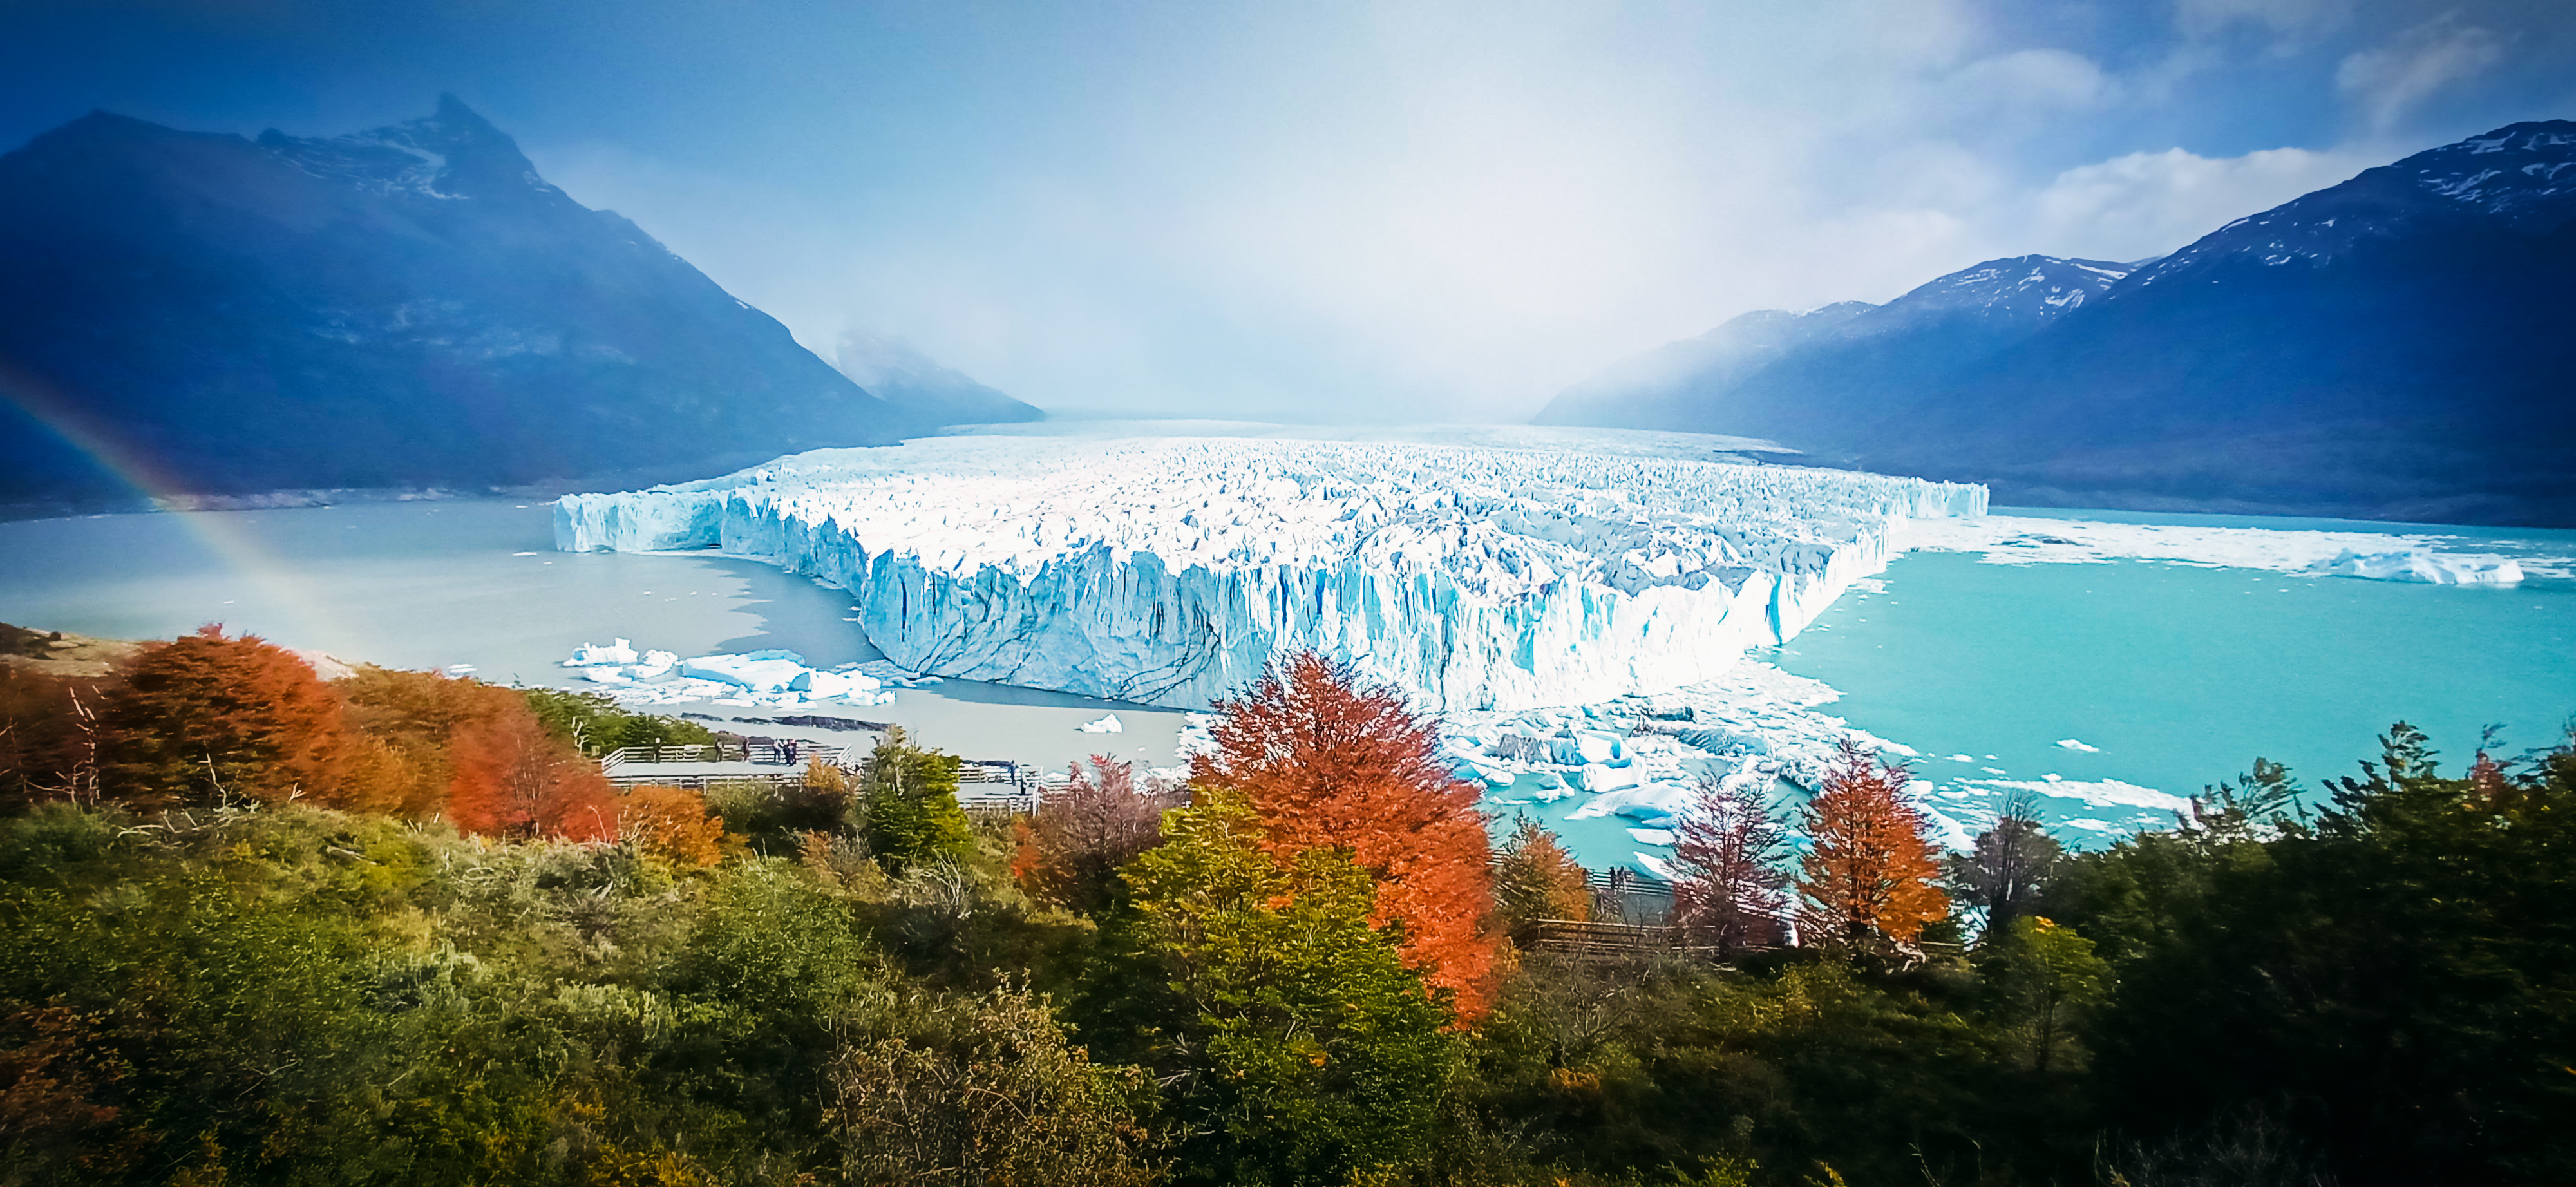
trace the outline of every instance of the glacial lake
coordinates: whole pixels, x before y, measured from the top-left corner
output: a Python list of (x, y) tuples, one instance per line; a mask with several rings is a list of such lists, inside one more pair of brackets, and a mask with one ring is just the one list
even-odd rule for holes
[[(1939, 784), (1935, 802), (1977, 799), (2011, 783), (2115, 781), (2185, 797), (2250, 770), (2256, 756), (2284, 763), (2314, 792), (2379, 755), (2379, 736), (2400, 719), (2427, 731), (2450, 771), (2466, 765), (2488, 726), (2498, 727), (2496, 755), (2507, 758), (2562, 742), (2576, 707), (2576, 580), (2539, 573), (2513, 587), (2441, 586), (2155, 561), (2001, 564), (1961, 552), (1912, 552), (1894, 561), (1872, 589), (1853, 589), (1788, 645), (1755, 654), (1843, 692), (1825, 711), (1920, 751), (1916, 773)], [(2534, 561), (2545, 574), (2576, 553), (2576, 532), (2390, 525), (2318, 520), (1996, 508), (1999, 513), (2045, 519), (2350, 531), (2404, 530), (2447, 533), (2461, 546)], [(2042, 806), (2067, 819), (2101, 815), (2040, 788)]]
[[(2257, 755), (2285, 762), (2312, 787), (2377, 753), (2377, 735), (2402, 718), (2428, 730), (2454, 770), (2496, 724), (2507, 756), (2556, 742), (2576, 708), (2576, 585), (2557, 568), (2513, 588), (2443, 587), (2153, 561), (2002, 564), (1965, 552), (1914, 552), (1845, 597), (1789, 645), (1754, 656), (1842, 692), (1824, 711), (1914, 751), (1936, 806), (1967, 820), (2016, 785), (2032, 785), (2069, 843), (2096, 843), (2155, 814), (2047, 791), (2121, 784), (2183, 797), (2247, 769)], [(818, 667), (875, 657), (838, 592), (752, 562), (705, 555), (556, 554), (548, 506), (459, 499), (240, 512), (108, 516), (0, 523), (0, 622), (113, 637), (168, 637), (210, 622), (355, 661), (426, 669), (470, 664), (484, 680), (582, 687), (559, 663), (578, 644), (621, 637), (683, 655), (788, 648)], [(1095, 750), (1171, 766), (1182, 713), (971, 682), (901, 690), (893, 705), (805, 711), (900, 723), (933, 747), (1056, 768)], [(2231, 517), (1997, 509), (2021, 516), (2109, 522), (2363, 531), (2441, 531), (2481, 550), (2561, 562), (2576, 554), (2576, 532), (2448, 528)], [(1626, 863), (1642, 848), (1619, 817), (1567, 820), (1582, 796), (1540, 808), (1590, 865)], [(774, 716), (782, 710), (698, 702), (655, 709), (732, 718)], [(833, 735), (753, 722), (718, 722), (743, 733)], [(1115, 711), (1126, 731), (1086, 735), (1074, 727)]]

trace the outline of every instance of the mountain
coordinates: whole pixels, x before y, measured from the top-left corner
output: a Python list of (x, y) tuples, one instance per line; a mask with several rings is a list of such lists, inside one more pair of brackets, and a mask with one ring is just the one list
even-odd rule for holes
[(796, 343), (782, 325), (728, 293), (620, 215), (586, 208), (543, 180), (511, 139), (451, 96), (428, 118), (329, 140), (184, 132), (102, 112), (80, 118), (0, 158), (0, 394), (0, 503), (84, 502), (126, 495), (365, 487), (478, 487), (615, 475), (685, 477), (816, 446), (887, 443), (921, 424), (870, 395)]
[(912, 420), (933, 426), (1044, 420), (1046, 413), (926, 357), (906, 340), (851, 329), (842, 334), (833, 362), (841, 373)]
[(1631, 427), (1698, 428), (1711, 407), (1721, 408), (1742, 435), (1831, 440), (1846, 417), (1871, 415), (1870, 399), (1853, 394), (1908, 390), (2030, 337), (2058, 317), (2100, 297), (2132, 268), (2102, 261), (2025, 256), (1987, 261), (1935, 279), (1881, 306), (1848, 301), (1801, 313), (1760, 310), (1734, 318), (1706, 336), (1654, 350), (1561, 393), (1537, 418), (1542, 424), (1613, 424)]
[[(2464, 522), (2576, 525), (2576, 475), (2560, 445), (2575, 428), (2576, 286), (2576, 121), (2525, 122), (2415, 155), (2219, 229), (2172, 255), (2133, 269), (2068, 260), (2066, 264), (2124, 272), (2011, 333), (1980, 338), (1974, 322), (1936, 319), (1915, 338), (1851, 335), (1874, 311), (1743, 376), (1713, 369), (1648, 389), (1577, 385), (1542, 415), (1571, 422), (1653, 425), (1762, 436), (1870, 468), (1992, 483), (2000, 502), (2261, 512)], [(1943, 285), (1939, 280), (1883, 308), (1892, 309)]]

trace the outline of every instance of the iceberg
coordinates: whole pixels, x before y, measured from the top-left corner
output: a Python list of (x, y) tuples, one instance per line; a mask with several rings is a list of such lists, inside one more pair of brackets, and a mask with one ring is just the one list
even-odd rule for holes
[(1100, 734), (1113, 733), (1123, 733), (1124, 725), (1115, 714), (1108, 714), (1097, 720), (1081, 724), (1076, 727), (1080, 732)]
[(585, 642), (574, 650), (573, 655), (562, 663), (566, 667), (590, 667), (614, 665), (631, 665), (638, 662), (638, 656), (627, 639), (617, 637), (609, 647), (599, 647)]
[(2305, 571), (2315, 575), (2447, 585), (2518, 585), (2526, 577), (2516, 560), (2499, 556), (2453, 554), (2414, 549), (2367, 553), (2346, 548), (2333, 557), (2316, 562)]
[(556, 546), (565, 551), (710, 549), (770, 563), (851, 593), (855, 620), (890, 661), (905, 671), (1197, 710), (1242, 688), (1281, 651), (1308, 647), (1349, 662), (1363, 677), (1406, 689), (1429, 711), (1509, 711), (1669, 690), (1720, 676), (1750, 647), (1789, 640), (1854, 581), (1880, 571), (1898, 551), (1895, 526), (1908, 518), (1983, 515), (1985, 487), (1840, 471), (1584, 450), (1580, 434), (1556, 434), (1524, 447), (1230, 437), (1123, 438), (959, 437), (798, 454), (722, 478), (630, 492), (568, 496), (555, 504)]

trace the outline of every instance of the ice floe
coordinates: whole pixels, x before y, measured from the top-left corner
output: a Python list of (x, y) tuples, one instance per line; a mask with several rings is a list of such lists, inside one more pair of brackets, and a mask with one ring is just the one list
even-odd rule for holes
[(2557, 556), (2510, 557), (2470, 548), (2495, 542), (2433, 532), (2322, 530), (2118, 523), (1989, 514), (1978, 518), (1910, 519), (1899, 524), (1899, 536), (1908, 550), (1974, 552), (1990, 564), (2102, 563), (2125, 559), (2264, 570), (2312, 576), (2339, 576), (2446, 584), (2512, 585), (2532, 576), (2576, 577), (2576, 558)]

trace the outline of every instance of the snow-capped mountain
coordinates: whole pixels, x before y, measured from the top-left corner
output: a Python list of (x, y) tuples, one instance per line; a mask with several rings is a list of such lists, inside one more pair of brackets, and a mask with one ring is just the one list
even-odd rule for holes
[(922, 425), (875, 399), (796, 343), (781, 324), (733, 297), (625, 218), (583, 206), (543, 179), (508, 136), (450, 96), (427, 118), (333, 139), (193, 133), (95, 112), (0, 157), (0, 386), (0, 504), (130, 496), (139, 484), (156, 492), (224, 493), (310, 487), (477, 486), (608, 475), (685, 477), (803, 447), (884, 442)]
[(2032, 257), (1991, 262), (1945, 277), (1750, 367), (1708, 368), (1633, 382), (1624, 364), (1561, 395), (1541, 420), (1748, 434), (1875, 469), (1991, 483), (2000, 502), (2274, 512), (2449, 521), (2576, 525), (2576, 473), (2550, 445), (2576, 431), (2575, 371), (2576, 267), (2576, 121), (2521, 123), (2413, 156), (2228, 225), (2165, 258), (2126, 265)]
[(2369, 170), (2348, 181), (2232, 223), (2140, 271), (2134, 289), (2189, 283), (2221, 283), (2230, 268), (2325, 267), (2370, 245), (2479, 226), (2500, 226), (2524, 233), (2543, 234), (2576, 216), (2576, 121), (2553, 121), (2518, 124)]
[(2032, 255), (1989, 260), (1937, 278), (1882, 305), (1846, 301), (1799, 313), (1766, 310), (1743, 314), (1702, 337), (1668, 345), (1621, 363), (1563, 393), (1539, 415), (1538, 423), (1684, 428), (1699, 426), (1706, 406), (1724, 405), (1747, 436), (1812, 435), (1811, 421), (1845, 414), (1838, 403), (1816, 398), (1817, 388), (1919, 384), (1958, 364), (2002, 349), (2029, 336), (2054, 319), (2097, 299), (2133, 270), (2126, 264)]
[(847, 377), (914, 420), (936, 426), (1045, 420), (1044, 412), (930, 358), (906, 340), (854, 328), (844, 332), (835, 350), (834, 365)]

